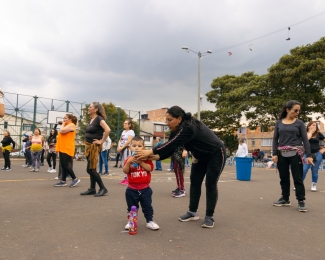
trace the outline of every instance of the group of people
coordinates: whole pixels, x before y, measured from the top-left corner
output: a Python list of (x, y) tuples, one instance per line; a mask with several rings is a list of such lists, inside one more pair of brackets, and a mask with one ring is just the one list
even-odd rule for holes
[[(170, 130), (169, 140), (146, 151), (143, 139), (134, 133), (132, 120), (124, 121), (124, 130), (118, 143), (118, 151), (121, 155), (124, 178), (121, 183), (127, 185), (125, 193), (127, 208), (129, 212), (132, 206), (141, 206), (147, 223), (147, 228), (155, 230), (160, 228), (153, 220), (152, 191), (150, 186), (151, 174), (155, 167), (151, 161), (156, 160), (156, 169), (159, 169), (159, 161), (171, 157), (177, 181), (177, 188), (172, 193), (176, 196), (185, 196), (184, 180), (183, 176), (186, 156), (191, 152), (192, 162), (190, 178), (189, 205), (188, 211), (177, 219), (182, 222), (200, 219), (197, 212), (201, 195), (202, 183), (205, 177), (206, 195), (206, 213), (201, 227), (210, 228), (214, 227), (214, 213), (218, 198), (218, 182), (226, 161), (226, 151), (223, 143), (211, 129), (178, 106), (173, 106), (166, 111), (166, 123)], [(316, 122), (310, 122), (306, 128), (304, 124), (298, 117), (300, 110), (299, 102), (292, 100), (285, 104), (275, 125), (273, 144), (273, 162), (277, 164), (280, 180), (282, 195), (279, 200), (273, 203), (274, 206), (290, 206), (290, 167), (294, 182), (296, 197), (298, 201), (298, 210), (303, 212), (307, 211), (305, 203), (305, 189), (303, 181), (309, 168), (312, 168), (313, 188), (315, 191), (318, 176), (317, 169), (321, 160), (321, 150), (319, 146), (319, 140), (323, 140), (324, 136), (319, 132)], [(79, 194), (100, 197), (109, 192), (102, 180), (97, 168), (99, 158), (107, 158), (107, 154), (102, 153), (109, 145), (104, 145), (111, 131), (105, 121), (106, 117), (104, 109), (99, 102), (93, 102), (89, 107), (88, 111), (90, 122), (86, 129), (85, 154), (87, 161), (86, 170), (90, 178), (89, 188)], [(52, 149), (59, 153), (60, 163), (63, 170), (62, 179), (54, 186), (58, 187), (67, 186), (66, 181), (67, 174), (73, 178), (69, 187), (75, 187), (80, 181), (74, 174), (71, 162), (74, 151), (74, 140), (76, 132), (76, 117), (67, 114), (57, 135), (56, 142), (50, 142)], [(39, 161), (41, 148), (44, 140), (36, 128), (30, 142), (31, 144), (32, 157)], [(241, 147), (240, 156), (247, 153), (244, 142), (240, 142)], [(39, 165), (33, 164), (32, 170), (39, 170)], [(3, 144), (3, 149), (8, 146), (9, 138)], [(56, 161), (52, 154), (49, 160)], [(95, 190), (98, 184), (99, 190)]]

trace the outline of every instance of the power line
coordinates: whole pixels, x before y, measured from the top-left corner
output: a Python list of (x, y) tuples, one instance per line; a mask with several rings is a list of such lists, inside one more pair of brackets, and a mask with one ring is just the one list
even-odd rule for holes
[(218, 49), (212, 51), (212, 54), (215, 53), (221, 52), (233, 48), (250, 43), (255, 41), (269, 36), (277, 33), (284, 30), (289, 30), (287, 29), (296, 26), (300, 24), (316, 18), (325, 14), (325, 11), (322, 12), (317, 14), (298, 22), (293, 24), (289, 26), (275, 31), (261, 36), (250, 40), (233, 45), (226, 47)]

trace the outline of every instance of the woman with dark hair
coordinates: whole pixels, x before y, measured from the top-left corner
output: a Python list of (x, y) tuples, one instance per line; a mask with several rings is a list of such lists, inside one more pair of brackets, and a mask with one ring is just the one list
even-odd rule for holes
[(30, 172), (39, 172), (40, 167), (41, 163), (41, 156), (44, 144), (44, 138), (41, 134), (41, 132), (39, 128), (37, 128), (34, 130), (34, 134), (31, 141), (31, 148), (30, 146), (32, 161), (32, 170), (31, 168)]
[(173, 106), (167, 110), (166, 117), (166, 122), (171, 132), (169, 137), (169, 141), (165, 143), (161, 146), (150, 150), (145, 150), (139, 151), (136, 157), (142, 160), (147, 158), (155, 160), (160, 159), (164, 159), (170, 157), (178, 147), (183, 146), (186, 150), (191, 152), (193, 157), (190, 179), (191, 180), (190, 189), (190, 200), (189, 211), (184, 215), (179, 217), (179, 221), (187, 221), (199, 219), (197, 211), (201, 194), (201, 188), (204, 177), (206, 177), (206, 214), (205, 219), (202, 224), (202, 227), (211, 228), (215, 225), (213, 216), (218, 197), (218, 192), (217, 183), (226, 161), (226, 153), (224, 145), (216, 135), (206, 125), (192, 117), (191, 113), (187, 113), (181, 108), (177, 106)]
[[(2, 145), (2, 150), (4, 157), (5, 163), (3, 168), (0, 169), (2, 170), (11, 171), (10, 152), (15, 148), (15, 144), (16, 144), (11, 137), (9, 131), (5, 130), (3, 134), (4, 136), (3, 140), (1, 141)], [(12, 143), (12, 147), (11, 145)]]
[[(101, 177), (97, 171), (98, 158), (102, 150), (102, 145), (105, 141), (109, 135), (110, 131), (109, 126), (105, 123), (106, 117), (105, 110), (99, 102), (93, 102), (88, 109), (88, 113), (91, 119), (89, 124), (86, 129), (85, 151), (85, 155), (87, 158), (87, 172), (90, 176), (90, 188), (86, 191), (79, 194), (84, 195), (94, 195), (95, 197), (99, 197), (104, 195), (108, 192), (102, 181)], [(98, 184), (100, 189), (96, 195), (96, 183)]]
[[(57, 140), (56, 139), (58, 134), (56, 128), (56, 124), (55, 126), (51, 131), (47, 141), (49, 146), (49, 148), (47, 156), (47, 160), (49, 167), (48, 171), (46, 172), (55, 173), (56, 173), (56, 150), (56, 144)], [(52, 162), (51, 164), (51, 160), (52, 158)], [(53, 162), (53, 167), (52, 165)]]
[[(124, 166), (124, 162), (130, 155), (129, 146), (131, 142), (131, 141), (135, 135), (134, 131), (133, 130), (134, 128), (133, 123), (131, 119), (126, 119), (123, 125), (124, 129), (124, 130), (121, 135), (121, 137), (118, 144), (118, 148), (117, 149), (121, 156), (121, 164), (122, 168)], [(124, 173), (124, 179), (119, 183), (123, 185), (128, 185), (127, 174)]]
[(279, 200), (273, 203), (274, 206), (291, 206), (289, 199), (290, 195), (290, 167), (296, 190), (296, 197), (298, 201), (298, 210), (305, 213), (307, 210), (304, 200), (305, 200), (305, 189), (303, 181), (303, 174), (304, 152), (306, 155), (306, 159), (307, 163), (314, 165), (311, 155), (309, 142), (307, 136), (307, 132), (304, 124), (298, 117), (300, 110), (300, 102), (293, 100), (289, 100), (283, 107), (280, 113), (279, 118), (275, 125), (273, 141), (273, 155), (272, 159), (275, 164), (276, 162), (279, 173), (282, 196)]
[[(312, 121), (310, 122), (309, 122), (306, 128), (307, 132), (307, 137), (309, 141), (310, 146), (313, 159), (314, 163), (314, 165), (308, 164), (304, 164), (303, 169), (303, 182), (305, 179), (308, 171), (311, 167), (312, 176), (312, 180), (311, 191), (316, 192), (317, 190), (318, 173), (320, 165), (323, 159), (322, 154), (323, 153), (325, 149), (324, 148), (320, 149), (320, 141), (324, 140), (324, 136), (320, 133), (318, 127), (317, 122), (313, 121)], [(306, 159), (306, 154), (305, 157)]]
[(60, 187), (67, 186), (66, 181), (67, 175), (71, 175), (72, 181), (69, 187), (74, 187), (81, 181), (76, 176), (72, 168), (71, 162), (74, 155), (75, 149), (75, 140), (76, 130), (77, 118), (71, 114), (66, 114), (64, 118), (63, 117), (63, 122), (60, 128), (56, 144), (56, 152), (59, 152), (59, 156), (60, 164), (62, 168), (62, 178), (59, 182), (54, 185), (56, 187)]

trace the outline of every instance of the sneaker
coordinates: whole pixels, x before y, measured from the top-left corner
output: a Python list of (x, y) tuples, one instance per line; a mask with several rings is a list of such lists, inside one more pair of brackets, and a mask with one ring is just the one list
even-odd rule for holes
[(183, 222), (194, 220), (198, 220), (199, 218), (198, 214), (194, 215), (192, 213), (188, 212), (187, 213), (179, 217), (179, 220)]
[(102, 175), (102, 172), (98, 172), (98, 174)]
[(119, 168), (122, 168), (122, 165), (120, 165)]
[(282, 196), (279, 200), (273, 203), (274, 206), (290, 206), (291, 204), (289, 200), (287, 200), (287, 201), (283, 199), (283, 198)]
[(39, 169), (35, 169), (35, 172), (39, 172)]
[(116, 165), (112, 166), (115, 167), (119, 167)]
[(52, 168), (53, 167), (49, 167), (47, 171), (47, 172), (51, 172)]
[(127, 179), (123, 179), (119, 184), (124, 185), (128, 185), (128, 180)]
[(72, 179), (71, 185), (70, 183), (69, 187), (75, 187), (80, 181), (81, 180), (77, 178), (73, 180)]
[(213, 228), (214, 226), (214, 221), (213, 217), (210, 217), (206, 216), (205, 219), (202, 224), (202, 227), (207, 228)]
[(24, 164), (20, 166), (24, 167), (28, 167), (27, 166), (26, 164)]
[(127, 224), (125, 226), (125, 230), (129, 230), (129, 222), (127, 222)]
[(40, 166), (44, 166), (44, 163), (41, 163)]
[(61, 181), (57, 183), (53, 186), (57, 187), (60, 187), (67, 186), (67, 183), (65, 182)]
[(176, 188), (176, 189), (172, 191), (172, 193), (173, 195), (179, 191), (179, 188)]
[(185, 192), (182, 190), (177, 190), (179, 191), (175, 193), (174, 192), (173, 197), (177, 198), (184, 197), (185, 196)]
[(56, 173), (56, 169), (53, 169), (49, 172), (52, 173)]
[(4, 167), (2, 168), (1, 169), (1, 170), (5, 170), (7, 168)]
[(35, 169), (33, 168), (31, 168), (30, 172), (35, 172)]
[(59, 180), (59, 177), (55, 177), (55, 180)]
[(305, 202), (303, 201), (298, 201), (298, 208), (299, 212), (306, 212), (307, 210), (306, 205), (305, 207)]
[(4, 170), (8, 171), (12, 170), (8, 167)]
[(109, 172), (105, 172), (104, 175), (104, 176), (108, 176), (109, 174)]
[(318, 183), (313, 182), (311, 186), (311, 191), (316, 192), (317, 191), (316, 184)]
[(147, 223), (146, 226), (148, 229), (155, 230), (159, 229), (159, 226), (153, 221), (151, 221)]

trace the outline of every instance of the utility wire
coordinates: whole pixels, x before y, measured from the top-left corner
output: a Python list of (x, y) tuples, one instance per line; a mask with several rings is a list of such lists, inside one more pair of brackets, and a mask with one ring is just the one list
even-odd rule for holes
[(288, 30), (288, 27), (290, 28), (300, 24), (316, 18), (325, 14), (325, 11), (322, 12), (317, 14), (303, 20), (293, 24), (287, 27), (283, 28), (267, 34), (261, 36), (250, 40), (233, 45), (226, 47), (214, 50), (212, 50), (212, 54), (220, 52), (243, 45), (244, 45), (269, 36), (284, 30)]

